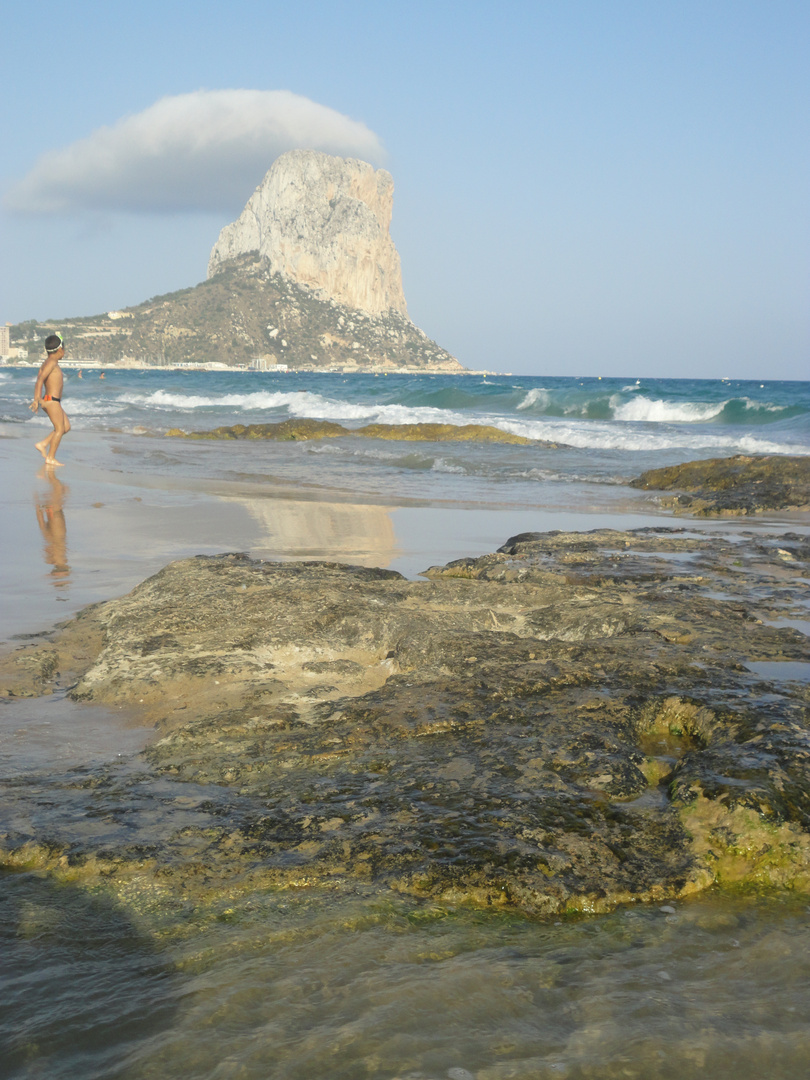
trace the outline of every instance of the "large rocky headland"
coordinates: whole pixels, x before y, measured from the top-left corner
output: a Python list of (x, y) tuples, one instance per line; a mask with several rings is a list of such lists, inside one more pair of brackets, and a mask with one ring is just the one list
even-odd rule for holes
[(211, 252), (207, 279), (196, 286), (153, 298), (139, 305), (95, 316), (40, 322), (32, 320), (11, 327), (11, 343), (38, 361), (46, 334), (58, 330), (69, 340), (71, 360), (163, 366), (188, 363), (285, 365), (295, 370), (401, 370), (461, 373), (466, 369), (410, 321), (403, 291), (399, 257), (389, 231), (393, 204), (393, 181), (389, 173), (358, 160), (341, 158), (315, 151), (295, 150), (282, 155), (274, 163), (237, 220), (223, 229)]
[[(122, 598), (88, 608), (51, 635), (25, 642), (0, 663), (0, 687), (5, 698), (65, 691), (76, 701), (132, 710), (158, 727), (138, 769), (91, 766), (53, 781), (72, 812), (53, 816), (53, 790), (19, 794), (42, 803), (0, 836), (1, 866), (34, 868), (142, 904), (195, 905), (217, 897), (230, 904), (258, 889), (388, 893), (431, 903), (510, 908), (530, 914), (604, 911), (618, 904), (681, 898), (714, 885), (810, 890), (810, 693), (806, 628), (810, 545), (802, 533), (712, 533), (663, 527), (630, 531), (515, 535), (496, 552), (431, 568), (425, 581), (408, 581), (396, 573), (329, 563), (269, 563), (234, 553), (175, 561)], [(130, 806), (152, 823), (146, 835), (124, 828)], [(100, 841), (105, 820), (122, 826)], [(195, 807), (171, 824), (177, 805)]]

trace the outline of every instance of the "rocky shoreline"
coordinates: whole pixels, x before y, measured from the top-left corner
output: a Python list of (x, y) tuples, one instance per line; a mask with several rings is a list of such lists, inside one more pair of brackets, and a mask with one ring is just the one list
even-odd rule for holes
[[(672, 495), (655, 495), (655, 501), (665, 509), (699, 518), (754, 515), (769, 511), (810, 511), (810, 457), (771, 455), (737, 456), (694, 461), (648, 471), (627, 482), (630, 487), (650, 491), (672, 491)], [(461, 425), (432, 423), (394, 424), (374, 423), (351, 429), (335, 422), (303, 418), (296, 418), (277, 423), (220, 426), (214, 429), (188, 432), (178, 428), (168, 430), (166, 436), (198, 440), (247, 440), (300, 441), (353, 437), (412, 442), (478, 442), (511, 444), (550, 450), (565, 449), (564, 444), (527, 438), (490, 425), (472, 424)]]
[[(663, 527), (622, 532), (522, 534), (492, 554), (430, 569), (427, 581), (410, 582), (392, 572), (326, 563), (264, 563), (236, 554), (188, 559), (170, 565), (122, 598), (88, 608), (45, 640), (28, 642), (0, 663), (0, 693), (4, 698), (67, 691), (73, 699), (138, 710), (161, 734), (145, 751), (143, 768), (171, 782), (174, 793), (211, 791), (204, 822), (178, 824), (153, 842), (96, 842), (52, 821), (45, 832), (18, 827), (0, 838), (0, 866), (34, 868), (122, 893), (194, 903), (207, 896), (239, 896), (259, 888), (375, 889), (439, 903), (511, 907), (529, 914), (606, 911), (618, 904), (683, 897), (717, 883), (810, 890), (810, 733), (806, 607), (810, 544), (802, 534), (722, 536)], [(92, 768), (65, 782), (90, 816), (127, 797), (127, 780)]]
[(223, 426), (212, 430), (186, 432), (175, 427), (166, 432), (166, 437), (231, 441), (238, 440), (304, 441), (343, 437), (357, 437), (374, 438), (392, 441), (469, 442), (488, 442), (556, 448), (558, 444), (534, 440), (504, 431), (491, 425), (470, 424), (464, 425), (432, 423), (397, 424), (373, 423), (352, 430), (334, 422), (304, 418), (288, 420), (276, 423)]
[(810, 457), (774, 455), (738, 456), (694, 461), (670, 467), (648, 471), (632, 481), (630, 486), (643, 489), (674, 490), (676, 494), (659, 498), (661, 505), (676, 512), (687, 512), (694, 517), (745, 516), (771, 510), (810, 510)]

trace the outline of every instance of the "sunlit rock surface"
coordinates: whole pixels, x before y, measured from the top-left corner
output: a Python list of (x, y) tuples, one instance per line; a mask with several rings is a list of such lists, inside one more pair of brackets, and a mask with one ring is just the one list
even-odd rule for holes
[(676, 491), (680, 494), (661, 498), (662, 504), (700, 517), (749, 515), (768, 510), (810, 510), (810, 457), (770, 456), (738, 456), (695, 461), (660, 469), (650, 470), (631, 482), (631, 486), (639, 488)]
[(376, 423), (350, 429), (334, 422), (300, 418), (275, 423), (225, 426), (206, 431), (185, 432), (177, 428), (168, 430), (167, 436), (219, 440), (251, 440), (304, 441), (345, 436), (375, 438), (392, 441), (479, 442), (496, 442), (517, 445), (539, 445), (555, 447), (554, 443), (545, 443), (504, 431), (491, 425), (470, 424), (462, 425), (435, 423), (393, 424)]
[[(0, 842), (5, 866), (36, 866), (87, 880), (191, 895), (267, 887), (379, 888), (439, 902), (513, 906), (529, 914), (567, 910), (600, 911), (621, 903), (685, 896), (718, 882), (810, 889), (810, 736), (808, 732), (808, 637), (797, 628), (767, 624), (800, 616), (807, 592), (810, 545), (802, 535), (724, 537), (643, 528), (632, 532), (526, 534), (512, 539), (497, 553), (432, 569), (429, 580), (411, 583), (392, 572), (322, 563), (265, 564), (240, 555), (191, 558), (172, 564), (124, 597), (86, 610), (48, 641), (25, 646), (2, 661), (0, 686), (6, 695), (43, 693), (68, 684), (76, 700), (135, 708), (158, 725), (160, 735), (145, 753), (150, 768), (199, 800), (209, 817), (147, 842), (122, 837), (103, 844), (67, 821), (9, 829)], [(94, 773), (83, 780), (88, 819), (98, 806), (131, 799), (122, 781)]]
[(393, 204), (393, 179), (389, 173), (360, 160), (343, 158), (311, 150), (292, 150), (278, 157), (236, 221), (223, 229), (209, 259), (209, 278), (223, 262), (257, 251), (273, 272), (342, 305), (377, 316), (392, 311), (407, 317), (407, 307), (402, 287), (400, 259), (389, 233)]
[[(389, 232), (393, 201), (393, 181), (389, 173), (364, 162), (309, 150), (294, 150), (278, 157), (236, 221), (223, 229), (210, 255), (206, 281), (117, 312), (60, 321), (60, 330), (70, 336), (72, 358), (155, 365), (201, 363), (309, 370), (397, 372), (423, 371), (462, 374), (466, 369), (410, 320), (403, 291), (399, 256)], [(35, 355), (50, 328), (34, 321), (14, 327), (15, 342)]]

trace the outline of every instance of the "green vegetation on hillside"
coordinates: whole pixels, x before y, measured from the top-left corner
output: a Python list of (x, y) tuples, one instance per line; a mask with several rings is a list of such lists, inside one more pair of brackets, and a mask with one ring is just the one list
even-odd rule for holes
[(214, 277), (195, 286), (159, 296), (119, 312), (40, 323), (32, 320), (11, 327), (12, 344), (26, 348), (31, 359), (40, 356), (43, 337), (57, 329), (67, 337), (70, 359), (112, 364), (125, 361), (161, 366), (185, 363), (221, 363), (240, 366), (262, 358), (269, 366), (280, 363), (294, 369), (373, 369), (462, 370), (456, 361), (404, 317), (394, 312), (378, 319), (318, 297), (309, 290), (271, 272), (267, 263), (252, 254), (228, 262)]

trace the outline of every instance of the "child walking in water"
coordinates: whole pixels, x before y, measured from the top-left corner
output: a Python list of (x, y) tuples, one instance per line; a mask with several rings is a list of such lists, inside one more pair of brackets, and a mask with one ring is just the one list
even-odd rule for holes
[(53, 426), (53, 432), (35, 445), (44, 458), (47, 466), (60, 466), (64, 463), (56, 461), (56, 452), (62, 438), (71, 428), (70, 422), (61, 405), (63, 385), (63, 373), (58, 363), (65, 356), (65, 349), (61, 335), (57, 333), (49, 336), (45, 341), (46, 357), (39, 370), (35, 386), (34, 397), (30, 409), (36, 413), (41, 403)]

